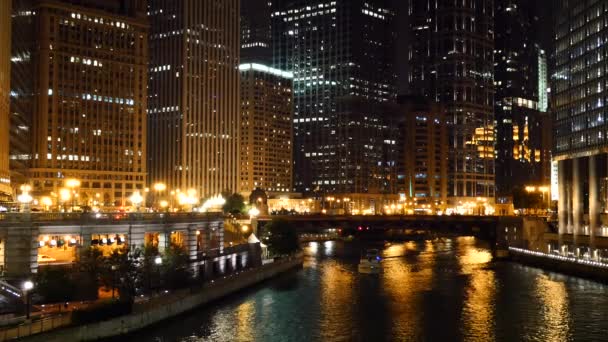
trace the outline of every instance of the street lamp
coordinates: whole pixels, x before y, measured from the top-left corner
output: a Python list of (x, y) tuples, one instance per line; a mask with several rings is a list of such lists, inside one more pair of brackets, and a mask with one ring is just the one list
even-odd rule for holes
[(155, 201), (159, 201), (160, 199), (160, 194), (165, 191), (167, 187), (166, 184), (162, 183), (155, 183), (153, 186), (154, 192), (155, 190), (156, 196)]
[(75, 202), (75, 200), (78, 196), (76, 189), (76, 188), (80, 187), (81, 183), (80, 180), (71, 178), (73, 179), (67, 179), (65, 182), (65, 186), (70, 189), (72, 201), (71, 209), (74, 210)]
[(155, 265), (156, 265), (157, 272), (158, 274), (159, 286), (160, 288), (162, 278), (161, 276), (160, 267), (162, 264), (162, 260), (161, 256), (156, 256), (154, 260)]
[(27, 280), (22, 284), (22, 288), (25, 295), (26, 315), (26, 319), (30, 320), (31, 302), (31, 298), (30, 293), (34, 286), (33, 282), (29, 280)]
[(254, 207), (250, 209), (249, 212), (248, 212), (251, 218), (255, 218), (255, 217), (259, 216), (260, 212), (256, 207)]
[(143, 198), (139, 191), (135, 191), (130, 197), (129, 199), (134, 206), (136, 207), (136, 211), (139, 212), (139, 207), (142, 202), (143, 202)]
[(31, 191), (31, 186), (26, 184), (22, 185), (20, 189), (21, 189), (22, 193), (17, 197), (18, 202), (22, 204), (23, 213), (24, 212), (29, 212), (29, 205), (32, 201), (33, 199), (31, 195), (30, 196), (29, 191)]

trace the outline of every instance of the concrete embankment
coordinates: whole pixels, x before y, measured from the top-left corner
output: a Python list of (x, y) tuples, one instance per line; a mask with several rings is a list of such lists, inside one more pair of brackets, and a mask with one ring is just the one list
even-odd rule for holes
[(200, 288), (178, 292), (164, 296), (156, 301), (140, 304), (135, 304), (132, 314), (109, 320), (86, 325), (65, 328), (36, 335), (23, 339), (23, 341), (38, 341), (42, 342), (61, 341), (89, 341), (118, 336), (131, 333), (162, 321), (179, 315), (213, 301), (252, 286), (295, 268), (301, 267), (303, 263), (303, 255), (298, 255), (256, 268), (244, 271), (226, 278), (217, 280)]
[(570, 258), (559, 258), (554, 256), (550, 256), (546, 254), (541, 254), (537, 255), (532, 253), (513, 249), (509, 250), (511, 260), (530, 266), (537, 267), (546, 270), (561, 273), (568, 275), (591, 279), (603, 282), (608, 282), (608, 268), (604, 266), (600, 266), (589, 263), (587, 264), (582, 261), (576, 261), (576, 259)]

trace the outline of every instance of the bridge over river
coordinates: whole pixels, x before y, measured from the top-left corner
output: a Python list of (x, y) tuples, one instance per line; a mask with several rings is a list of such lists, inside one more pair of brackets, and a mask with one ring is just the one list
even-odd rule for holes
[(537, 219), (512, 216), (508, 217), (502, 216), (473, 216), (453, 215), (449, 216), (425, 215), (342, 215), (338, 216), (326, 215), (271, 215), (257, 217), (259, 231), (263, 231), (266, 224), (273, 220), (283, 220), (293, 223), (300, 234), (323, 234), (329, 231), (337, 232), (341, 235), (350, 235), (366, 237), (386, 238), (388, 239), (406, 235), (413, 231), (426, 231), (431, 233), (462, 236), (471, 236), (488, 241), (498, 248), (503, 248), (513, 244), (519, 237), (519, 241), (523, 240), (524, 227), (531, 223), (544, 224)]

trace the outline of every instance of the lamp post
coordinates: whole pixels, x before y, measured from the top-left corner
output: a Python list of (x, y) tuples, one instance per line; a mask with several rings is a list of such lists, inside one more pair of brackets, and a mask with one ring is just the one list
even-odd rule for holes
[(142, 202), (143, 202), (143, 198), (139, 191), (135, 191), (129, 198), (131, 202), (136, 208), (136, 212), (139, 212), (139, 207)]
[(250, 217), (251, 226), (252, 230), (252, 233), (257, 235), (257, 218), (260, 214), (260, 210), (255, 207), (252, 207), (249, 211), (248, 213)]
[(29, 280), (28, 280), (23, 283), (22, 288), (25, 296), (26, 314), (26, 319), (28, 320), (30, 319), (31, 303), (31, 298), (30, 293), (34, 286), (33, 282)]
[(68, 179), (65, 181), (65, 185), (69, 190), (70, 188), (72, 202), (71, 207), (72, 212), (74, 209), (75, 204), (75, 200), (78, 196), (77, 190), (76, 190), (81, 184), (80, 180), (76, 179)]
[(115, 299), (115, 295), (116, 279), (116, 272), (118, 268), (117, 265), (113, 265), (111, 266), (112, 274), (112, 299)]
[(29, 193), (31, 190), (31, 186), (27, 184), (23, 184), (20, 188), (22, 192), (17, 198), (18, 202), (22, 205), (22, 211), (27, 213), (31, 210), (29, 206), (33, 199), (31, 195)]
[(160, 268), (163, 262), (161, 256), (156, 256), (154, 260), (154, 264), (155, 263), (158, 276), (158, 288), (160, 288), (162, 284), (162, 278), (160, 270)]
[(166, 188), (166, 184), (158, 182), (160, 183), (154, 183), (153, 187), (156, 196), (155, 201), (156, 202), (160, 204), (160, 197), (161, 193), (165, 191), (167, 187)]

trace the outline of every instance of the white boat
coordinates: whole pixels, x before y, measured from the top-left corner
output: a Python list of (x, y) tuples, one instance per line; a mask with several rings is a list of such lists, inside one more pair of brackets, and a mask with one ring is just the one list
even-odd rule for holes
[(359, 263), (358, 268), (359, 273), (370, 274), (377, 274), (382, 272), (381, 258), (378, 249), (369, 249), (361, 258)]

